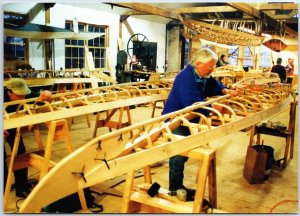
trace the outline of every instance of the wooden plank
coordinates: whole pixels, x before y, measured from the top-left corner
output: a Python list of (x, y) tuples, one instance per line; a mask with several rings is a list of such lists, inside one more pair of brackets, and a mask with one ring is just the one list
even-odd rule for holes
[(154, 15), (162, 16), (168, 18), (174, 19), (178, 19), (178, 15), (172, 11), (165, 9), (160, 8), (155, 6), (149, 5), (151, 4), (139, 3), (118, 3), (114, 5), (117, 5), (129, 8), (136, 10)]
[(253, 5), (256, 9), (264, 11), (269, 10), (298, 10), (298, 4), (293, 2), (294, 3), (279, 3), (281, 4), (275, 3), (258, 3), (257, 5), (257, 3)]
[[(250, 5), (245, 3), (241, 3), (227, 2), (227, 4), (234, 8), (235, 8), (250, 16), (260, 20), (262, 20), (262, 16), (260, 11)], [(272, 26), (276, 28), (278, 28), (280, 25), (279, 21), (275, 20), (266, 14), (264, 16), (265, 21), (264, 19), (263, 21)], [(299, 33), (295, 31), (286, 25), (284, 24), (285, 33), (289, 34), (292, 36), (297, 36), (298, 34)]]
[(255, 18), (260, 19), (261, 19), (261, 12), (255, 8), (250, 5), (246, 3), (243, 3), (227, 2), (227, 4), (234, 8), (235, 8), (246, 14), (247, 14)]
[(229, 6), (210, 6), (208, 7), (191, 7), (179, 8), (175, 9), (175, 12), (178, 13), (207, 13), (224, 12), (234, 12), (238, 10)]
[(161, 212), (165, 212), (182, 213), (191, 213), (192, 205), (193, 207), (193, 202), (173, 202), (169, 200), (164, 199), (159, 197), (150, 197), (148, 194), (139, 192), (133, 192), (133, 194), (131, 196), (131, 200), (135, 201), (139, 203), (148, 203), (146, 204), (155, 208), (162, 209), (163, 211)]
[[(20, 213), (28, 213), (39, 212), (41, 208), (54, 201), (59, 199), (80, 189), (91, 186), (104, 181), (141, 168), (154, 163), (164, 160), (173, 156), (201, 146), (201, 143), (207, 143), (223, 137), (228, 134), (233, 133), (248, 127), (274, 115), (288, 107), (292, 97), (289, 97), (270, 108), (228, 123), (184, 138), (171, 141), (140, 151), (122, 154), (124, 148), (119, 145), (123, 144), (128, 145), (124, 135), (129, 132), (155, 122), (162, 122), (171, 116), (181, 114), (181, 115), (188, 110), (199, 108), (200, 105), (194, 105), (186, 109), (155, 118), (148, 121), (130, 126), (98, 137), (94, 139), (78, 149), (73, 153), (65, 158), (56, 166), (47, 175), (34, 189), (21, 207)], [(157, 128), (152, 129), (149, 133), (160, 131), (160, 135), (168, 127), (168, 123), (162, 124)], [(145, 142), (150, 136), (153, 142), (156, 138), (148, 134), (138, 137), (137, 143)], [(70, 172), (75, 172), (82, 171), (83, 166), (85, 179), (74, 175)], [(106, 158), (106, 163), (97, 161), (94, 158)], [(117, 146), (121, 147), (120, 149), (116, 151), (112, 146)], [(101, 142), (101, 150), (99, 147), (99, 142)], [(117, 158), (116, 155), (123, 155)], [(120, 141), (114, 143), (116, 139)], [(68, 182), (67, 186), (64, 182)], [(122, 134), (122, 139), (119, 138)], [(207, 104), (208, 102), (202, 104)]]

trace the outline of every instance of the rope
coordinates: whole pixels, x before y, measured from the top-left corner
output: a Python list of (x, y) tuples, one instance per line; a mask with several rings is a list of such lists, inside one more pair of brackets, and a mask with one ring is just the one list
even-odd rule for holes
[(278, 206), (289, 202), (298, 203), (298, 200), (284, 200), (282, 201), (281, 201), (276, 204), (270, 209), (269, 213), (273, 213), (271, 212)]

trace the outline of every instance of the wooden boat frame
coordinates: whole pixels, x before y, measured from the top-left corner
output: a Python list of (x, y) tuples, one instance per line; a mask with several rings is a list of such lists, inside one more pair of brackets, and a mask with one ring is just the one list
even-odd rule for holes
[[(269, 86), (260, 86), (257, 88), (240, 89), (238, 96), (227, 95), (211, 99), (205, 102), (197, 103), (184, 109), (158, 117), (120, 129), (111, 133), (103, 135), (97, 137), (78, 149), (58, 163), (40, 182), (34, 189), (22, 205), (20, 209), (20, 213), (31, 213), (38, 212), (47, 205), (74, 192), (78, 192), (84, 188), (100, 183), (106, 180), (114, 178), (131, 171), (136, 170), (198, 147), (208, 148), (205, 144), (234, 132), (244, 129), (260, 122), (288, 108), (291, 101), (290, 91), (282, 85), (281, 88)], [(185, 125), (190, 129), (191, 135), (186, 137), (176, 136), (171, 132), (180, 125)], [(210, 110), (211, 113), (208, 117), (194, 111), (200, 108)], [(223, 113), (207, 105), (217, 105), (223, 107)], [(189, 122), (193, 118), (197, 116), (201, 117), (198, 124)], [(130, 132), (133, 132), (134, 136), (130, 136)]]

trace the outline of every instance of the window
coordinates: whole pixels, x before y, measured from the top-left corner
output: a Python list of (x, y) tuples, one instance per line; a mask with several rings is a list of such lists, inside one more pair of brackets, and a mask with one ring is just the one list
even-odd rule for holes
[(251, 67), (253, 68), (254, 63), (253, 59), (253, 55), (250, 47), (249, 46), (245, 46), (244, 51), (244, 57), (243, 66), (246, 67)]
[[(26, 61), (27, 55), (26, 57), (27, 49), (27, 40), (23, 38), (19, 38), (7, 36), (4, 36), (4, 57), (8, 58), (12, 58), (19, 59), (25, 61)], [(5, 25), (22, 25), (26, 24), (26, 16), (24, 15), (6, 13), (4, 15), (4, 21)]]
[(228, 61), (230, 65), (238, 65), (238, 53), (239, 49), (237, 48), (229, 48), (228, 53)]
[(213, 45), (205, 43), (205, 41), (202, 41), (202, 48), (208, 48), (213, 50)]
[(263, 68), (271, 67), (271, 50), (265, 46), (263, 44), (260, 48), (260, 66)]
[[(65, 69), (77, 68), (81, 69), (82, 68), (86, 68), (86, 58), (85, 60), (86, 55), (84, 46), (85, 44), (90, 52), (92, 52), (93, 59), (95, 64), (95, 68), (100, 69), (107, 69), (107, 54), (106, 50), (108, 45), (108, 27), (106, 26), (91, 25), (82, 23), (78, 23), (78, 28), (80, 32), (92, 32), (105, 33), (105, 35), (101, 37), (96, 38), (89, 40), (69, 40), (69, 39), (65, 41)], [(66, 29), (73, 30), (73, 22), (67, 21), (66, 24)]]

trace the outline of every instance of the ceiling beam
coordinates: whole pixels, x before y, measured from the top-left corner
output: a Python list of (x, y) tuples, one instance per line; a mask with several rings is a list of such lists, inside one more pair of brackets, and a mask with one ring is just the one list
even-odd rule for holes
[(244, 3), (240, 3), (228, 2), (227, 4), (236, 9), (239, 10), (244, 13), (258, 19), (261, 19), (261, 12), (255, 8), (251, 6), (248, 4)]
[(177, 13), (206, 13), (223, 12), (234, 12), (238, 10), (229, 6), (212, 6), (210, 7), (193, 7), (179, 8), (174, 11)]
[(115, 5), (119, 6), (134, 9), (132, 10), (137, 10), (141, 12), (148, 13), (148, 14), (162, 16), (168, 18), (174, 19), (178, 19), (178, 14), (172, 11), (168, 10), (153, 6), (149, 4), (139, 3), (117, 3), (113, 5)]
[[(237, 9), (244, 13), (262, 21), (273, 27), (278, 29), (280, 25), (280, 22), (276, 21), (278, 20), (275, 20), (266, 14), (261, 12), (248, 4), (244, 3), (226, 3), (232, 7)], [(298, 36), (298, 32), (295, 31), (286, 25), (284, 25), (284, 32), (294, 37)]]
[(293, 11), (288, 14), (285, 14), (275, 15), (275, 11), (265, 11), (263, 12), (272, 18), (276, 20), (286, 20), (291, 18), (297, 14), (299, 12), (296, 10)]
[(271, 10), (298, 10), (298, 4), (296, 3), (279, 3), (281, 4), (276, 3), (270, 4), (262, 3), (258, 3), (255, 7), (256, 9), (264, 11)]
[(144, 12), (133, 10), (128, 10), (122, 15), (129, 15), (127, 16), (138, 15), (152, 15), (149, 13)]

